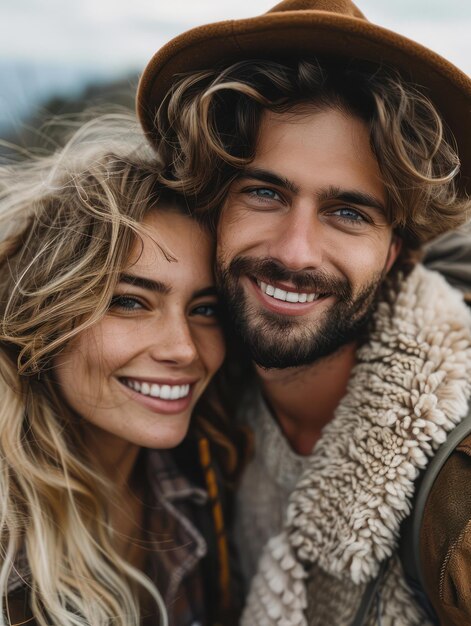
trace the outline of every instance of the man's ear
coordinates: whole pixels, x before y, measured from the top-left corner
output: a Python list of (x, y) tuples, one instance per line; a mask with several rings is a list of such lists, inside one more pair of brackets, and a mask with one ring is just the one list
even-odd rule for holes
[(403, 242), (401, 238), (397, 235), (393, 233), (389, 248), (385, 267), (386, 271), (386, 275), (388, 273), (394, 264), (402, 248)]

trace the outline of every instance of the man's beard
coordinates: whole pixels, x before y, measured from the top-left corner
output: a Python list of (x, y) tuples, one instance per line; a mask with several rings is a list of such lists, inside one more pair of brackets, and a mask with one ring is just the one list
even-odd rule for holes
[[(226, 268), (219, 262), (216, 273), (217, 283), (224, 299), (227, 312), (236, 333), (245, 345), (255, 363), (264, 368), (279, 368), (298, 367), (308, 365), (336, 352), (343, 346), (359, 339), (363, 336), (373, 313), (383, 278), (382, 272), (354, 297), (348, 279), (329, 276), (322, 270), (293, 272), (273, 259), (255, 259), (248, 257), (235, 257)], [(334, 303), (316, 320), (309, 320), (309, 313), (305, 316), (295, 316), (283, 315), (248, 303), (240, 281), (241, 277), (257, 278), (269, 283), (288, 282), (299, 292), (314, 292), (334, 297)]]

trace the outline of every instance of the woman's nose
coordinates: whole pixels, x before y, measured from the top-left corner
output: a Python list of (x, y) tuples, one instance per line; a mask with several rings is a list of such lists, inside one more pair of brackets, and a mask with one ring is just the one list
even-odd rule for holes
[(158, 361), (178, 365), (189, 365), (198, 358), (198, 352), (190, 329), (186, 320), (182, 320), (175, 317), (169, 316), (169, 320), (159, 328), (158, 336), (158, 340), (153, 342), (151, 354), (152, 358)]

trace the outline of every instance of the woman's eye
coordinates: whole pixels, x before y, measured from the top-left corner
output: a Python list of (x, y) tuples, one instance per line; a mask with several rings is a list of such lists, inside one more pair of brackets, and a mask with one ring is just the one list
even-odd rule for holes
[(123, 295), (117, 295), (112, 297), (109, 308), (112, 309), (120, 309), (126, 311), (133, 311), (138, 310), (143, 308), (142, 303), (136, 298), (131, 296)]
[(203, 304), (193, 308), (191, 314), (194, 316), (201, 316), (205, 318), (217, 318), (219, 315), (219, 305), (215, 304)]

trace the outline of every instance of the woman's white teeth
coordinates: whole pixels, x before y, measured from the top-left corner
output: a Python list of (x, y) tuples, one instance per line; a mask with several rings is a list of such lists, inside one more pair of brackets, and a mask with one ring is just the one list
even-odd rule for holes
[(321, 294), (292, 292), (275, 287), (262, 281), (256, 281), (261, 290), (267, 295), (279, 300), (286, 301), (292, 303), (298, 303), (312, 302), (320, 297)]
[(166, 385), (152, 384), (145, 382), (140, 383), (136, 380), (126, 379), (125, 384), (135, 391), (144, 395), (167, 400), (177, 400), (188, 396), (190, 389), (190, 384), (180, 385)]

